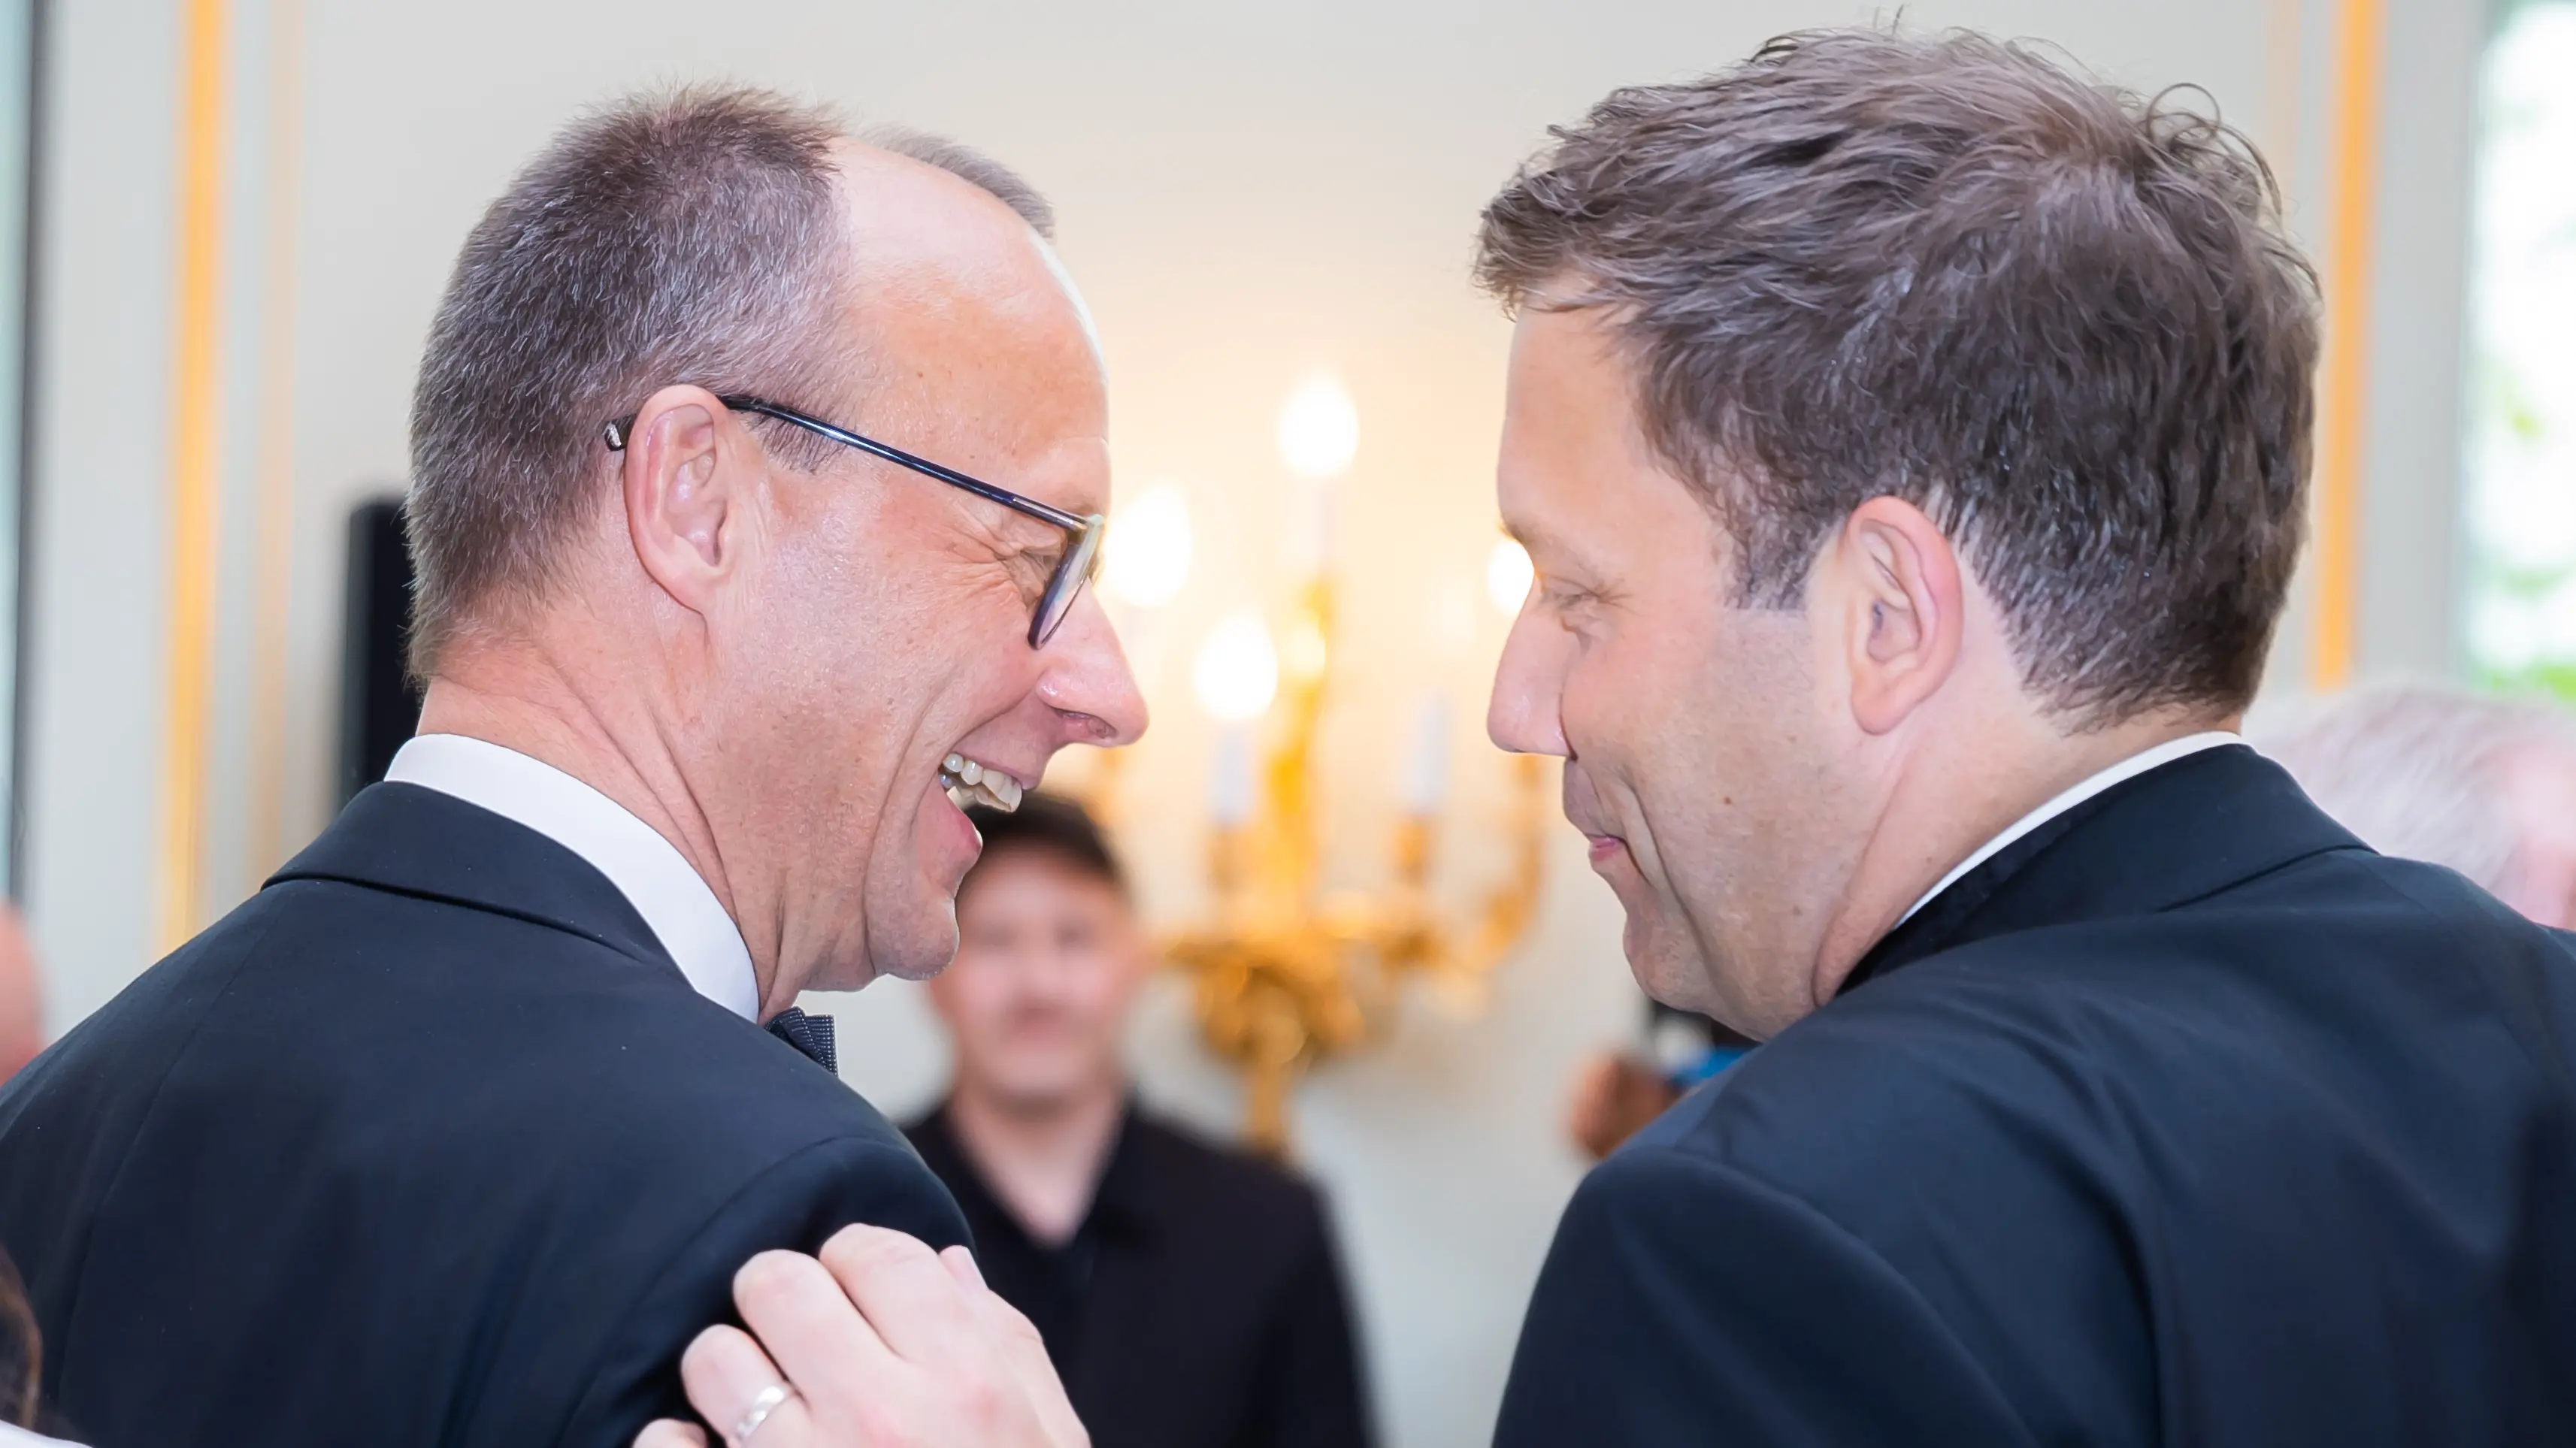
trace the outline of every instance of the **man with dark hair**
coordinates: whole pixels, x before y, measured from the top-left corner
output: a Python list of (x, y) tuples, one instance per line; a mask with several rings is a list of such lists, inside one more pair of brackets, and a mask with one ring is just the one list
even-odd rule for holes
[(959, 954), (927, 988), (954, 1048), (949, 1096), (906, 1132), (963, 1209), (985, 1280), (1034, 1323), (1096, 1448), (1363, 1448), (1370, 1442), (1360, 1368), (1337, 1253), (1318, 1192), (1296, 1175), (1246, 1154), (1212, 1146), (1138, 1104), (1121, 1055), (1124, 1029), (1153, 961), (1119, 867), (1099, 829), (1077, 803), (1033, 793), (1015, 814), (974, 811), (986, 848), (958, 891)]
[[(433, 325), (416, 392), (408, 531), (420, 587), (412, 660), (427, 684), (420, 736), (252, 900), (165, 959), (0, 1093), (0, 1245), (22, 1267), (44, 1341), (44, 1398), (96, 1444), (614, 1445), (683, 1404), (676, 1361), (691, 1336), (727, 1315), (739, 1271), (764, 1248), (816, 1249), (848, 1222), (884, 1223), (943, 1246), (966, 1239), (955, 1205), (895, 1130), (833, 1077), (829, 1026), (794, 1009), (800, 991), (935, 972), (955, 948), (952, 892), (979, 848), (964, 805), (1013, 806), (1061, 744), (1131, 739), (1144, 711), (1103, 613), (1084, 590), (1109, 495), (1097, 344), (1044, 235), (1044, 205), (990, 161), (912, 137), (860, 144), (817, 112), (760, 93), (715, 90), (625, 102), (569, 129), (512, 184), (469, 236)], [(740, 1439), (787, 1406), (777, 1381), (747, 1384), (715, 1421)]]
[(1538, 579), (1499, 665), (1489, 725), (1499, 744), (1566, 758), (1566, 809), (1627, 912), (1626, 954), (1648, 992), (1768, 1042), (1591, 1173), (1568, 1209), (1527, 1315), (1497, 1445), (1756, 1443), (2508, 1444), (2576, 1440), (2576, 966), (2565, 945), (2451, 875), (2372, 855), (2233, 733), (2258, 683), (2301, 539), (2317, 332), (2310, 273), (2280, 234), (2271, 179), (2243, 142), (2210, 120), (2087, 81), (2027, 49), (1972, 37), (1792, 36), (1702, 83), (1617, 92), (1501, 193), (1486, 213), (1479, 273), (1518, 313), (1498, 491), (1506, 524), (1531, 547)]
[[(1863, 31), (1792, 36), (1699, 83), (1616, 92), (1502, 192), (1486, 213), (1480, 274), (1517, 312), (1499, 474), (1500, 509), (1537, 571), (1499, 665), (1488, 725), (1498, 744), (1565, 759), (1565, 809), (1626, 911), (1625, 953), (1648, 992), (1766, 1041), (1591, 1172), (1569, 1205), (1530, 1305), (1495, 1436), (1500, 1448), (1698, 1444), (2515, 1445), (2576, 1438), (2576, 962), (2567, 943), (2451, 873), (2373, 854), (2236, 737), (2292, 576), (2305, 501), (2317, 326), (2309, 271), (2279, 232), (2272, 181), (2242, 141), (2209, 119), (2095, 84), (2019, 45)], [(932, 1411), (1008, 1374), (1043, 1395), (1024, 1358), (926, 1340), (912, 1324), (976, 1312), (973, 1293), (887, 1290), (940, 1281), (926, 1253), (865, 1232), (807, 1302), (907, 1338), (904, 1411), (860, 1413), (876, 1375), (809, 1373), (815, 1432), (765, 1445), (1046, 1442), (939, 1433)], [(805, 1334), (766, 1310), (782, 1353)]]

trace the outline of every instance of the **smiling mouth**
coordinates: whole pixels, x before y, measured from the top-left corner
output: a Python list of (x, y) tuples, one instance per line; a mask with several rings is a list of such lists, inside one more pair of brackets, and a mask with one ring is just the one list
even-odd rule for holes
[(940, 786), (959, 810), (980, 806), (1004, 813), (1016, 812), (1026, 792), (1018, 780), (1006, 772), (954, 753), (947, 756), (938, 772)]

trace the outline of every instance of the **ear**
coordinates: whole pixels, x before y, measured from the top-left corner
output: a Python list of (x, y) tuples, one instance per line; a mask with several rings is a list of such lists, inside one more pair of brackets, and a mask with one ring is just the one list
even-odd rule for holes
[(711, 393), (696, 387), (667, 387), (653, 394), (623, 431), (621, 492), (630, 542), (646, 574), (678, 604), (703, 615), (726, 584), (739, 570), (751, 535), (752, 499), (763, 473), (757, 447), (733, 415)]
[(1832, 556), (1833, 583), (1840, 597), (1842, 641), (1855, 721), (1869, 734), (1885, 734), (1895, 729), (1947, 682), (1961, 653), (1965, 601), (1958, 561), (1949, 539), (1927, 515), (1904, 500), (1884, 495), (1864, 503), (1847, 517)]

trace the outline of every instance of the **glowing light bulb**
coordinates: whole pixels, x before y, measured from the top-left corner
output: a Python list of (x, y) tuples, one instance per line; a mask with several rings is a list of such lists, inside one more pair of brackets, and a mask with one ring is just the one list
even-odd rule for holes
[(1103, 591), (1121, 601), (1140, 608), (1159, 608), (1171, 603), (1186, 582), (1193, 557), (1193, 538), (1186, 498), (1177, 487), (1159, 486), (1140, 492), (1114, 515), (1106, 540), (1102, 582)]
[(1279, 680), (1279, 659), (1269, 633), (1257, 616), (1244, 612), (1225, 618), (1212, 629), (1197, 654), (1193, 681), (1198, 700), (1211, 716), (1226, 723), (1244, 723), (1262, 716), (1275, 698)]
[(1349, 467), (1357, 448), (1360, 427), (1354, 400), (1338, 377), (1322, 373), (1302, 383), (1288, 395), (1279, 416), (1277, 440), (1282, 459), (1291, 471), (1306, 478), (1324, 479), (1337, 476)]
[(1495, 608), (1507, 617), (1517, 615), (1526, 600), (1534, 580), (1534, 566), (1524, 547), (1512, 538), (1504, 538), (1497, 541), (1489, 555), (1486, 572), (1488, 595)]

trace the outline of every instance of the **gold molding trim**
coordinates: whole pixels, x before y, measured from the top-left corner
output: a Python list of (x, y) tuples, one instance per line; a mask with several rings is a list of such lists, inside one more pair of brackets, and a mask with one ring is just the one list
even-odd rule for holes
[(221, 248), (227, 10), (225, 0), (184, 0), (177, 144), (177, 200), (169, 484), (168, 599), (155, 939), (161, 952), (175, 948), (196, 930), (203, 895), (205, 782), (216, 564), (219, 457)]
[(2383, 112), (2386, 20), (2385, 0), (2340, 0), (2338, 7), (2336, 87), (2332, 165), (2333, 199), (2324, 278), (2325, 344), (2320, 402), (2322, 409), (2316, 512), (2316, 590), (2309, 680), (2319, 692), (2339, 688), (2351, 679), (2355, 654), (2362, 448), (2369, 359), (2369, 301), (2373, 278), (2373, 238)]

